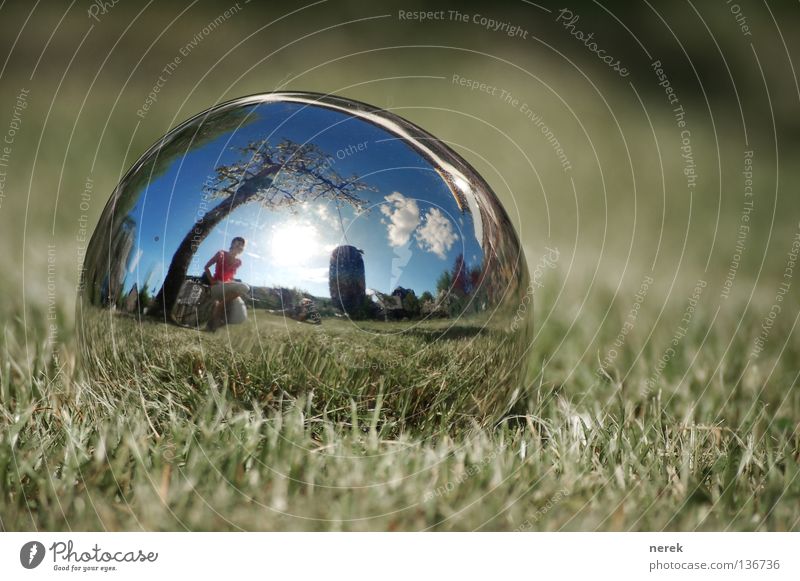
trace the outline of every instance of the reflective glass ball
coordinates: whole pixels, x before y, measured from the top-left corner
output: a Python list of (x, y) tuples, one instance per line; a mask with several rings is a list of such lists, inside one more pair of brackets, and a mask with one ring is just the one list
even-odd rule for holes
[(507, 214), (486, 182), (467, 162), (436, 138), (395, 114), (344, 98), (286, 91), (241, 98), (203, 112), (168, 133), (141, 157), (114, 190), (88, 246), (77, 305), (82, 361), (87, 372), (110, 390), (127, 388), (122, 376), (154, 377), (175, 397), (186, 382), (201, 390), (210, 381), (226, 385), (235, 397), (266, 402), (302, 397), (328, 412), (381, 409), (382, 418), (403, 423), (431, 414), (484, 418), (512, 406), (525, 382), (533, 328), (527, 270), (521, 247)]

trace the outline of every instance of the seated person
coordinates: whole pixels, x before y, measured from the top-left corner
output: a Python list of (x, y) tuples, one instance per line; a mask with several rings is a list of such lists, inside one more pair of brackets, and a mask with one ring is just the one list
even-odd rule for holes
[[(241, 323), (246, 317), (246, 308), (241, 297), (249, 295), (250, 289), (248, 285), (233, 280), (236, 272), (242, 263), (238, 256), (242, 254), (245, 246), (244, 238), (237, 236), (232, 241), (229, 251), (219, 250), (207, 263), (204, 270), (206, 276), (211, 282), (211, 297), (215, 301), (211, 316), (206, 329), (214, 333), (221, 325)], [(212, 276), (210, 269), (212, 265), (216, 267)]]

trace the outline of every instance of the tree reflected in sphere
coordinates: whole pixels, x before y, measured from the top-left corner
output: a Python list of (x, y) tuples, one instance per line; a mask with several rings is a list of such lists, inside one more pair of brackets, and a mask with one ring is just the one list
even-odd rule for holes
[(503, 207), (484, 180), (460, 156), (426, 132), (394, 114), (343, 98), (304, 93), (272, 93), (243, 98), (209, 109), (170, 132), (142, 156), (114, 190), (88, 246), (77, 306), (83, 366), (100, 383), (111, 364), (142, 376), (157, 370), (173, 391), (182, 382), (202, 390), (211, 377), (225, 380), (233, 396), (266, 404), (280, 397), (313, 397), (320, 410), (380, 410), (383, 418), (402, 426), (443, 412), (481, 420), (510, 410), (526, 385), (532, 325), (528, 272), (518, 239)]

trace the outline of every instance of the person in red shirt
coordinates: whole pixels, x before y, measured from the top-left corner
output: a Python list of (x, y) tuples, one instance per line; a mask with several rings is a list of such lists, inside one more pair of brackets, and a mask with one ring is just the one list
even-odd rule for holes
[[(207, 325), (208, 330), (214, 332), (222, 325), (230, 323), (242, 322), (235, 314), (243, 312), (246, 319), (246, 308), (241, 297), (249, 295), (250, 287), (243, 283), (234, 280), (236, 272), (242, 263), (238, 257), (242, 254), (246, 243), (244, 238), (237, 236), (232, 241), (229, 251), (219, 250), (206, 264), (204, 270), (206, 276), (211, 282), (211, 296), (215, 302), (210, 320)], [(212, 264), (215, 268), (213, 275), (211, 271)]]

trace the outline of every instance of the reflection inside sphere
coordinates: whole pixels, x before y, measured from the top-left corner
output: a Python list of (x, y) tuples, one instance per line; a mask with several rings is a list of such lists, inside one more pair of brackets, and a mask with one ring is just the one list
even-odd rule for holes
[[(530, 338), (530, 309), (524, 309), (528, 278), (520, 246), (506, 213), (481, 177), (454, 152), (415, 126), (394, 115), (345, 99), (298, 93), (283, 93), (244, 98), (209, 110), (173, 130), (142, 157), (119, 184), (103, 214), (88, 249), (79, 303), (82, 343), (86, 357), (94, 362), (152, 348), (150, 337), (175, 335), (174, 346), (193, 332), (238, 352), (271, 353), (270, 338), (280, 337), (287, 357), (296, 356), (301, 367), (309, 364), (309, 353), (291, 353), (297, 333), (316, 333), (301, 346), (314, 342), (314, 357), (338, 359), (350, 339), (411, 336), (433, 342), (457, 338), (466, 343), (452, 352), (448, 366), (469, 355), (469, 341), (478, 336), (492, 336), (499, 355), (496, 363), (508, 371), (503, 381), (516, 382)], [(499, 383), (482, 389), (506, 389)]]

